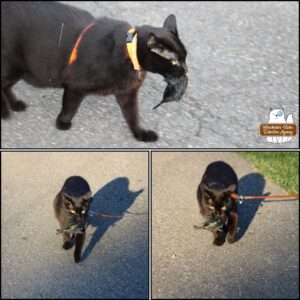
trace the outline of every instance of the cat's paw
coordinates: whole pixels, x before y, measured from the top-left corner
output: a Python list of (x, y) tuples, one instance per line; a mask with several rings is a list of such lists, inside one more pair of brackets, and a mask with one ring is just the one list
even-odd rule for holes
[(60, 119), (60, 115), (59, 115), (56, 120), (56, 125), (57, 129), (62, 130), (67, 130), (71, 128), (72, 124), (71, 122), (65, 122)]
[(72, 242), (68, 240), (69, 241), (65, 241), (62, 247), (64, 248), (62, 249), (68, 250), (72, 248), (73, 244)]
[(24, 111), (26, 110), (27, 104), (24, 102), (20, 100), (17, 101), (11, 105), (12, 110), (17, 112)]
[(2, 107), (1, 112), (1, 118), (4, 119), (8, 119), (10, 116), (11, 115), (9, 109), (3, 109)]
[(225, 241), (220, 239), (216, 239), (213, 241), (213, 245), (218, 246), (222, 246), (223, 245)]
[(236, 242), (236, 236), (234, 235), (228, 235), (227, 239), (228, 243), (232, 243)]
[(141, 129), (141, 130), (134, 134), (135, 138), (139, 141), (148, 142), (154, 142), (158, 140), (158, 136), (154, 131)]
[(81, 260), (81, 255), (79, 254), (74, 253), (74, 257), (75, 263), (79, 263)]

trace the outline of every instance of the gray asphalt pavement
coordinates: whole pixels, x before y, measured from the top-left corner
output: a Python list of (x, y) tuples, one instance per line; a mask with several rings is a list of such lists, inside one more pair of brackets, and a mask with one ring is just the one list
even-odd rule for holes
[(233, 166), (239, 178), (239, 193), (243, 195), (260, 195), (270, 193), (274, 195), (286, 194), (286, 192), (263, 177), (244, 160), (232, 153), (184, 153), (153, 153), (152, 224), (152, 298), (192, 298), (205, 299), (209, 298), (288, 299), (299, 299), (299, 201), (276, 201), (262, 203), (256, 200), (250, 200), (239, 206), (240, 228), (238, 234), (238, 241), (233, 244), (226, 243), (221, 247), (213, 246), (212, 233), (204, 230), (194, 230), (192, 225), (200, 225), (204, 220), (200, 215), (196, 195), (197, 188), (206, 167), (210, 162), (221, 159)]
[(72, 131), (62, 132), (55, 129), (55, 120), (61, 106), (62, 89), (38, 89), (21, 82), (14, 87), (18, 97), (25, 100), (30, 105), (25, 113), (13, 114), (11, 120), (2, 122), (2, 148), (26, 147), (65, 147), (95, 148), (112, 147), (169, 147), (232, 148), (255, 147), (268, 148), (299, 147), (298, 136), (288, 143), (280, 145), (270, 144), (258, 134), (259, 125), (268, 121), (269, 108), (284, 107), (286, 115), (293, 114), (294, 120), (298, 125), (299, 102), (299, 38), (299, 2), (146, 2), (142, 1), (124, 2), (69, 2), (76, 6), (87, 10), (97, 17), (107, 16), (128, 21), (131, 25), (145, 25), (161, 26), (165, 18), (172, 12), (177, 16), (179, 34), (188, 51), (187, 63), (189, 68), (189, 84), (186, 98), (180, 102), (165, 104), (153, 112), (152, 108), (161, 100), (166, 85), (159, 75), (149, 73), (139, 95), (141, 122), (145, 128), (157, 131), (160, 136), (159, 141), (151, 144), (141, 143), (134, 140), (130, 133), (113, 96), (106, 97), (90, 96), (85, 100), (74, 120)]
[[(2, 153), (1, 247), (1, 298), (113, 298), (131, 298), (135, 299), (148, 298), (148, 261), (148, 157), (147, 153)], [(126, 214), (121, 220), (98, 218), (91, 218), (80, 264), (75, 264), (73, 256), (74, 248), (67, 251), (62, 249), (62, 237), (56, 234), (56, 230), (59, 226), (53, 212), (53, 199), (63, 184), (65, 179), (72, 175), (80, 175), (87, 179), (95, 196), (91, 208), (96, 211), (117, 215), (127, 210), (134, 213), (147, 213), (139, 215)]]

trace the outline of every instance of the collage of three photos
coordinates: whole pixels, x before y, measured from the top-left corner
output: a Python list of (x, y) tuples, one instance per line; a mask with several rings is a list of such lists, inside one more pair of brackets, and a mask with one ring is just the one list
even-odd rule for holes
[(165, 2), (122, 1), (1, 1), (1, 299), (134, 299), (299, 299), (299, 3), (294, 1), (276, 2), (169, 1)]

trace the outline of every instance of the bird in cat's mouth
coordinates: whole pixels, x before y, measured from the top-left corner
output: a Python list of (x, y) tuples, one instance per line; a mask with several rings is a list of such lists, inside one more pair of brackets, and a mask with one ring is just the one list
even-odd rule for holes
[(164, 80), (168, 83), (163, 95), (163, 100), (157, 105), (152, 109), (155, 109), (164, 103), (176, 101), (179, 101), (185, 93), (188, 85), (188, 79), (187, 74), (185, 74), (181, 77), (177, 78), (171, 77), (167, 75)]

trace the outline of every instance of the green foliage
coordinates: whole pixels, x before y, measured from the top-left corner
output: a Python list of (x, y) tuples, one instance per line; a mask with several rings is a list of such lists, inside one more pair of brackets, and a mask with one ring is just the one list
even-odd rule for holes
[(289, 193), (299, 193), (299, 152), (239, 152), (240, 155), (251, 162), (263, 175), (286, 190)]

